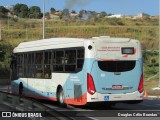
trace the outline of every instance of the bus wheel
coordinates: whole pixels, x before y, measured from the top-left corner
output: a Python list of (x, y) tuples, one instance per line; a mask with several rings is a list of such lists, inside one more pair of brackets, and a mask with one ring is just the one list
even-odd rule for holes
[(65, 107), (64, 98), (64, 93), (62, 88), (60, 88), (58, 92), (58, 96), (57, 97), (59, 105)]
[(19, 96), (21, 97), (23, 94), (23, 84), (24, 83), (20, 82), (19, 87)]

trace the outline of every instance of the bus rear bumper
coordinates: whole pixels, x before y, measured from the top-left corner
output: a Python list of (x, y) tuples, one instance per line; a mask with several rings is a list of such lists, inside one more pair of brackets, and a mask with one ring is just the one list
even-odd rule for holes
[(114, 101), (112, 102), (116, 101), (114, 102), (125, 101), (139, 101), (143, 100), (143, 98), (144, 92), (140, 93), (138, 91), (134, 91), (136, 92), (121, 94), (102, 94), (97, 92), (93, 95), (89, 95), (91, 94), (87, 93), (87, 102), (101, 102)]

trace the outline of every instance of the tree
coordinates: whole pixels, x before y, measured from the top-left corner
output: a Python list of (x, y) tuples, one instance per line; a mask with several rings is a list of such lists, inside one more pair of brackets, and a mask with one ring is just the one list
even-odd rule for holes
[(13, 8), (13, 13), (18, 16), (23, 18), (27, 18), (28, 17), (29, 9), (27, 5), (23, 4), (16, 4)]
[(69, 9), (64, 9), (61, 14), (60, 16), (60, 20), (61, 19), (65, 17), (66, 19), (66, 17), (70, 17)]
[(7, 13), (10, 11), (3, 6), (0, 6), (0, 15), (2, 15), (2, 16), (7, 14)]
[(32, 6), (29, 10), (29, 18), (35, 18), (36, 19), (41, 18), (41, 12), (40, 7), (36, 6)]
[(45, 18), (50, 19), (50, 13), (48, 12), (45, 13)]
[(79, 13), (79, 18), (81, 19), (83, 16), (83, 14), (85, 10), (81, 10)]
[(99, 15), (100, 18), (104, 18), (107, 14), (107, 13), (103, 11), (103, 13), (102, 11)]
[(55, 13), (56, 11), (56, 9), (55, 8), (51, 8), (50, 11), (51, 13)]
[(4, 41), (0, 41), (0, 52), (1, 50), (0, 59), (0, 75), (3, 75), (7, 73), (8, 75), (10, 65), (9, 62), (12, 49), (13, 49), (11, 45), (8, 44)]
[(71, 11), (72, 14), (76, 14), (76, 11), (74, 10)]

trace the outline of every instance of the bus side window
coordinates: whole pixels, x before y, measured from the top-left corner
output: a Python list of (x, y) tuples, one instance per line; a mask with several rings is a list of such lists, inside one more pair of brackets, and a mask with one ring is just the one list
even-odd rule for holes
[(84, 58), (84, 49), (80, 49), (78, 50), (77, 51), (77, 58)]
[(65, 59), (64, 57), (65, 65), (65, 72), (75, 72), (76, 70), (76, 50), (74, 49), (72, 50), (66, 50), (65, 53)]
[(47, 51), (45, 52), (44, 53), (44, 78), (51, 78), (51, 51)]
[(43, 53), (36, 53), (36, 64), (43, 64)]
[(34, 78), (35, 76), (35, 60), (34, 53), (29, 53), (28, 56), (28, 77)]
[(82, 69), (84, 62), (84, 49), (80, 49), (78, 50), (77, 51), (77, 71), (80, 71)]
[(42, 65), (36, 65), (36, 76), (34, 77), (39, 78), (43, 78), (43, 70)]
[(18, 54), (17, 57), (17, 76), (19, 77), (23, 77), (23, 54)]
[(65, 53), (65, 63), (70, 64), (75, 64), (76, 62), (76, 50), (66, 50)]
[(56, 64), (63, 64), (64, 60), (63, 62), (64, 55), (64, 51), (56, 51)]
[(84, 60), (84, 48), (72, 48), (68, 49), (64, 49), (55, 51), (53, 51), (52, 56), (53, 67), (53, 71), (58, 72), (69, 72), (67, 73), (71, 72), (74, 73), (72, 72), (77, 72), (81, 71), (83, 66)]
[(36, 69), (35, 73), (35, 77), (38, 78), (44, 78), (44, 74), (43, 63), (44, 59), (43, 61), (43, 52), (38, 52), (37, 54), (36, 52), (35, 63), (35, 71)]
[(59, 51), (55, 51), (53, 54), (53, 71), (60, 72), (64, 72), (63, 66), (64, 62), (64, 51), (62, 50), (57, 50)]
[(55, 64), (56, 62), (56, 58), (55, 51), (52, 51), (52, 63)]

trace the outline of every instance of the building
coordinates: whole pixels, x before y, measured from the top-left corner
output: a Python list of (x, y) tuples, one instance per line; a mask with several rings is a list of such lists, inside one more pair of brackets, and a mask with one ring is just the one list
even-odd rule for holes
[(145, 13), (138, 13), (137, 15), (133, 17), (135, 19), (140, 18), (144, 18), (149, 17), (151, 16)]
[(70, 13), (71, 18), (72, 17), (75, 17), (79, 15), (76, 13)]
[(125, 16), (121, 14), (113, 14), (115, 15), (107, 16), (107, 18), (121, 18)]
[(49, 18), (54, 19), (55, 18), (59, 18), (59, 16), (58, 15), (50, 14), (49, 13)]
[(54, 15), (59, 15), (63, 12), (62, 11), (58, 11), (60, 10), (56, 11), (55, 11)]

